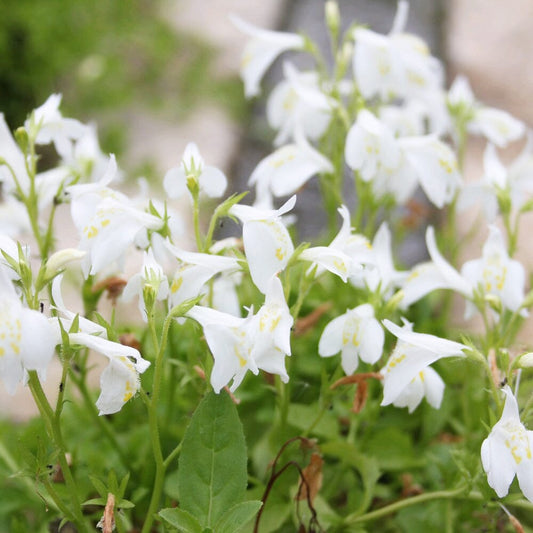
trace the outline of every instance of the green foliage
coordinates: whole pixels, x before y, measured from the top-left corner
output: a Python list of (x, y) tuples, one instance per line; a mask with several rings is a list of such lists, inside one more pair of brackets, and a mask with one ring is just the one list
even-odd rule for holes
[(179, 461), (178, 482), (181, 508), (195, 516), (202, 526), (213, 527), (232, 504), (243, 500), (247, 484), (246, 453), (246, 446), (242, 429), (235, 406), (228, 395), (224, 393), (220, 395), (210, 392), (202, 401), (195, 412), (185, 435)]

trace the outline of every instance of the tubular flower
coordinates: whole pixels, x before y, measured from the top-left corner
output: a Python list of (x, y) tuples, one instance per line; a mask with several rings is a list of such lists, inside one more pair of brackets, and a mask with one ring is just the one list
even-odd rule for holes
[(516, 474), (521, 491), (528, 500), (533, 502), (533, 431), (526, 430), (520, 420), (517, 402), (509, 386), (506, 385), (502, 390), (506, 397), (501, 419), (495, 424), (487, 438), (482, 442), (481, 453), (482, 464), (487, 476), (488, 483), (495, 491), (500, 498), (507, 495), (511, 483)]
[(385, 101), (395, 97), (413, 97), (439, 88), (442, 80), (442, 69), (438, 60), (430, 55), (427, 44), (414, 35), (405, 33), (404, 29), (408, 12), (408, 3), (400, 0), (392, 29), (388, 35), (382, 35), (361, 27), (357, 27), (354, 32), (355, 46), (353, 61), (353, 70), (362, 94), (366, 99), (377, 95), (381, 96)]
[(220, 198), (224, 193), (227, 186), (227, 178), (218, 168), (206, 165), (195, 143), (189, 143), (185, 149), (180, 165), (169, 170), (165, 175), (163, 184), (166, 192), (170, 198), (177, 198), (183, 195), (189, 186), (189, 179), (197, 183), (199, 191), (211, 198)]
[(253, 282), (262, 293), (266, 291), (270, 278), (285, 268), (294, 250), (293, 243), (287, 230), (280, 217), (295, 207), (296, 196), (292, 196), (283, 206), (277, 210), (261, 209), (239, 204), (235, 205), (228, 212), (243, 221), (243, 244)]
[(290, 355), (290, 331), (293, 321), (284, 298), (281, 283), (275, 275), (269, 281), (264, 304), (256, 315), (250, 314), (244, 319), (206, 307), (194, 306), (186, 315), (197, 321), (203, 328), (205, 337), (214, 359), (214, 364), (210, 380), (216, 394), (233, 379), (230, 391), (235, 391), (249, 370), (256, 375), (260, 369), (267, 372), (280, 375), (282, 381), (287, 382), (289, 378), (286, 371), (284, 360), (286, 355)]
[(248, 34), (251, 38), (245, 47), (241, 60), (240, 73), (245, 86), (245, 97), (250, 98), (256, 96), (260, 93), (260, 83), (263, 76), (270, 66), (279, 55), (287, 50), (296, 49), (303, 49), (305, 42), (303, 37), (293, 33), (264, 30), (246, 22), (240, 18), (234, 15), (230, 17), (234, 25), (244, 33)]
[(407, 405), (412, 412), (422, 397), (419, 393), (414, 392), (412, 388), (417, 386), (416, 379), (424, 380), (428, 378), (432, 381), (426, 386), (433, 384), (438, 389), (429, 389), (424, 386), (424, 391), (431, 405), (439, 405), (442, 395), (439, 391), (442, 386), (434, 376), (426, 374), (427, 367), (439, 359), (453, 356), (464, 357), (463, 350), (468, 347), (460, 343), (437, 337), (433, 335), (412, 332), (411, 324), (406, 323), (402, 329), (388, 320), (383, 320), (385, 327), (398, 338), (398, 342), (386, 365), (381, 371), (383, 376), (384, 396), (381, 405), (385, 406), (391, 404), (402, 406)]
[[(478, 288), (483, 295), (494, 295), (500, 300), (503, 307), (512, 311), (518, 311), (524, 299), (525, 281), (525, 270), (520, 262), (510, 259), (506, 250), (500, 230), (491, 224), (489, 236), (483, 247), (482, 258), (466, 262), (461, 269), (461, 273), (472, 286)], [(526, 309), (521, 312), (526, 313)]]
[(483, 136), (498, 147), (505, 147), (508, 143), (517, 140), (525, 134), (525, 125), (505, 111), (483, 105), (475, 99), (468, 81), (464, 76), (458, 76), (454, 81), (448, 93), (448, 106), (453, 117), (465, 120), (469, 132)]
[(44, 315), (37, 311), (29, 309), (22, 304), (4, 270), (0, 267), (0, 378), (4, 383), (7, 391), (11, 396), (15, 393), (18, 385), (24, 378), (27, 371), (35, 370), (43, 381), (46, 377), (46, 369), (53, 356), (55, 347), (58, 341), (55, 331)]
[(346, 375), (353, 374), (358, 366), (359, 358), (368, 363), (373, 364), (381, 357), (384, 340), (384, 333), (382, 327), (374, 317), (374, 312), (371, 304), (363, 304), (332, 320), (325, 328), (320, 339), (318, 351), (321, 357), (330, 357), (341, 351), (341, 364)]

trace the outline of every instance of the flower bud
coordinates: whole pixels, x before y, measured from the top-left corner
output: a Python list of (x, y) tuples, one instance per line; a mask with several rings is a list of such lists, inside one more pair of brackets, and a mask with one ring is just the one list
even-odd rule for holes
[(15, 138), (23, 153), (26, 153), (28, 148), (29, 142), (29, 140), (28, 133), (24, 127), (19, 127), (15, 132)]
[(67, 248), (54, 253), (48, 260), (46, 264), (45, 277), (49, 279), (53, 277), (68, 264), (82, 258), (86, 255), (86, 252), (75, 248)]
[(336, 37), (338, 35), (340, 24), (340, 15), (338, 5), (336, 0), (327, 0), (325, 7), (325, 17), (326, 23), (332, 35)]
[(529, 352), (524, 354), (519, 358), (518, 365), (521, 368), (529, 368), (533, 367), (533, 352)]

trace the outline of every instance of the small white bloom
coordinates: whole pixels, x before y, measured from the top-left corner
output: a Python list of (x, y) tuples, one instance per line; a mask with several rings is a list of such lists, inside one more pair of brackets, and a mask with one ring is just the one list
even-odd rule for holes
[(284, 62), (284, 69), (285, 78), (273, 90), (268, 98), (266, 110), (267, 119), (271, 127), (278, 131), (274, 144), (279, 146), (295, 138), (296, 131), (302, 131), (306, 138), (316, 141), (323, 135), (329, 124), (335, 103), (320, 90), (318, 74), (314, 71), (300, 72), (289, 62)]
[(245, 86), (245, 96), (248, 98), (256, 96), (260, 93), (260, 83), (263, 76), (275, 59), (282, 53), (288, 50), (294, 49), (298, 50), (304, 48), (304, 40), (302, 36), (291, 33), (265, 30), (248, 23), (236, 16), (231, 16), (230, 18), (234, 25), (244, 33), (248, 34), (251, 38), (246, 45), (241, 60), (240, 73)]
[[(387, 329), (397, 337), (398, 341), (386, 365), (381, 371), (383, 378), (384, 396), (381, 405), (393, 404), (399, 399), (400, 404), (406, 404), (412, 411), (416, 406), (413, 401), (420, 395), (406, 389), (418, 377), (422, 379), (420, 373), (426, 370), (431, 364), (440, 359), (453, 356), (464, 357), (463, 349), (468, 349), (466, 345), (428, 334), (412, 332), (411, 324), (407, 323), (402, 328), (385, 319), (383, 323)], [(430, 377), (432, 383), (437, 386), (437, 390), (430, 392), (430, 402), (433, 406), (441, 403), (436, 401), (441, 397), (439, 380)]]
[(306, 249), (300, 254), (299, 259), (309, 261), (318, 266), (316, 273), (317, 276), (324, 272), (325, 269), (333, 273), (341, 278), (346, 283), (350, 277), (356, 276), (363, 268), (363, 264), (372, 263), (371, 256), (368, 252), (368, 243), (364, 237), (352, 233), (350, 222), (350, 215), (346, 206), (341, 206), (338, 210), (343, 219), (343, 224), (338, 234), (328, 246), (311, 247)]
[(365, 244), (368, 249), (367, 253), (369, 256), (366, 262), (371, 266), (362, 270), (350, 278), (350, 283), (357, 287), (366, 287), (373, 292), (379, 291), (383, 298), (388, 298), (392, 293), (393, 289), (399, 286), (407, 276), (407, 272), (397, 271), (395, 268), (392, 254), (391, 235), (388, 225), (385, 221), (377, 231), (371, 246), (367, 241)]
[(230, 391), (235, 390), (242, 381), (248, 370), (257, 375), (260, 369), (267, 372), (280, 375), (282, 381), (287, 382), (289, 378), (286, 371), (284, 362), (285, 356), (290, 355), (290, 331), (293, 321), (287, 306), (279, 279), (274, 275), (268, 282), (265, 302), (256, 315), (250, 313), (248, 317), (242, 318), (201, 306), (194, 306), (186, 315), (202, 325), (205, 337), (214, 359), (214, 364), (210, 380), (216, 394), (233, 379)]
[(379, 94), (384, 101), (396, 97), (411, 97), (427, 91), (431, 91), (440, 87), (442, 82), (442, 68), (438, 60), (430, 55), (427, 45), (419, 38), (411, 34), (403, 33), (407, 17), (408, 5), (407, 1), (400, 1), (392, 29), (388, 35), (382, 35), (358, 26), (354, 31), (355, 47), (353, 58), (353, 70), (362, 95), (367, 99)]
[(62, 98), (60, 94), (52, 94), (42, 105), (34, 110), (29, 118), (25, 123), (25, 127), (30, 137), (34, 137), (37, 144), (46, 144), (53, 142), (59, 154), (67, 153), (72, 149), (71, 145), (72, 141), (78, 139), (84, 135), (86, 131), (86, 126), (77, 120), (70, 118), (64, 118), (59, 111), (59, 106)]
[(419, 372), (396, 398), (392, 405), (399, 408), (407, 407), (410, 414), (418, 407), (424, 397), (433, 408), (439, 409), (442, 402), (445, 385), (442, 379), (436, 371), (432, 367), (427, 367)]
[(505, 147), (508, 143), (516, 140), (523, 136), (525, 132), (525, 127), (524, 123), (511, 116), (510, 114), (504, 111), (483, 105), (475, 99), (467, 79), (463, 76), (458, 76), (454, 81), (448, 93), (448, 102), (451, 112), (452, 118), (458, 115), (462, 118), (467, 118), (467, 130), (473, 134), (482, 135), (492, 143), (499, 147)]
[(504, 308), (514, 311), (519, 309), (524, 299), (525, 283), (525, 270), (520, 262), (509, 258), (501, 232), (497, 227), (490, 225), (489, 230), (489, 235), (484, 245), (481, 258), (469, 261), (464, 264), (461, 270), (463, 277), (474, 287), (480, 289), (483, 295), (494, 295), (500, 300)]
[(0, 269), (0, 376), (9, 394), (13, 396), (18, 385), (24, 378), (26, 372), (30, 370), (36, 370), (40, 379), (45, 380), (47, 367), (51, 360), (58, 340), (54, 330), (44, 315), (39, 312), (23, 306), (15, 291), (11, 281), (1, 267)]
[[(29, 192), (30, 180), (26, 168), (24, 156), (5, 121), (3, 113), (0, 113), (0, 159), (2, 159), (8, 164), (10, 168), (0, 160), (0, 182), (2, 186), (3, 193), (8, 194), (16, 190), (15, 177), (24, 195)], [(13, 177), (12, 170), (15, 175)]]
[(123, 405), (137, 393), (140, 387), (139, 373), (143, 373), (151, 364), (142, 358), (138, 350), (134, 348), (117, 343), (101, 337), (82, 332), (69, 334), (69, 339), (71, 343), (85, 346), (109, 358), (109, 363), (100, 376), (101, 393), (96, 403), (100, 416), (119, 412)]
[(318, 353), (323, 357), (330, 357), (341, 351), (341, 363), (345, 374), (350, 375), (354, 373), (358, 366), (359, 358), (365, 362), (372, 364), (378, 361), (381, 356), (384, 342), (384, 333), (382, 327), (374, 317), (374, 310), (370, 304), (363, 304), (334, 319), (326, 325), (319, 342)]
[(331, 162), (319, 152), (310, 145), (301, 132), (296, 132), (296, 142), (283, 146), (259, 162), (249, 178), (249, 185), (255, 185), (259, 189), (268, 188), (275, 197), (287, 196), (296, 192), (313, 176), (322, 173), (330, 173), (334, 170)]
[(144, 288), (148, 285), (152, 287), (155, 300), (163, 300), (168, 297), (169, 289), (169, 285), (168, 280), (164, 273), (162, 268), (157, 262), (154, 257), (151, 249), (143, 253), (143, 264), (140, 272), (133, 275), (129, 280), (122, 293), (121, 298), (124, 301), (130, 301), (134, 296), (138, 296), (139, 305), (139, 309), (144, 321), (148, 320), (146, 308), (146, 303), (144, 300)]
[(406, 279), (402, 287), (403, 295), (401, 304), (404, 309), (435, 289), (450, 289), (455, 291), (470, 299), (473, 297), (473, 285), (444, 259), (437, 247), (434, 230), (433, 226), (429, 226), (426, 231), (426, 240), (428, 251), (432, 261), (423, 263), (418, 265), (414, 268)]
[(521, 491), (528, 500), (533, 502), (533, 431), (526, 430), (520, 420), (517, 402), (509, 386), (507, 384), (502, 390), (506, 397), (504, 407), (501, 418), (493, 427), (490, 434), (483, 442), (481, 448), (482, 465), (487, 475), (488, 484), (492, 487), (500, 498), (508, 494), (509, 487), (516, 474)]
[(183, 195), (187, 190), (188, 184), (188, 180), (191, 179), (197, 182), (200, 192), (211, 198), (220, 198), (225, 192), (227, 185), (227, 180), (225, 175), (216, 167), (205, 165), (204, 161), (195, 143), (189, 143), (186, 147), (181, 161), (180, 166), (171, 168), (165, 175), (163, 184), (166, 192), (170, 198), (177, 198)]
[(293, 196), (280, 208), (276, 210), (261, 209), (244, 205), (234, 205), (230, 210), (230, 214), (235, 216), (243, 222), (243, 244), (253, 282), (261, 292), (265, 294), (270, 278), (285, 268), (294, 250), (293, 244), (287, 229), (280, 218), (294, 207), (297, 196)]

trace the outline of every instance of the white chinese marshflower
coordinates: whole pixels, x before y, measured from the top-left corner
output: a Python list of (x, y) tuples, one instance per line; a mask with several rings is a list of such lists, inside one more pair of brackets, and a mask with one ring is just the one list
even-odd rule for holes
[(386, 101), (396, 97), (411, 97), (427, 91), (433, 91), (442, 85), (442, 68), (440, 62), (430, 54), (426, 43), (416, 36), (404, 32), (408, 11), (408, 3), (400, 0), (392, 28), (388, 35), (382, 35), (365, 28), (358, 26), (353, 33), (355, 44), (353, 59), (353, 69), (356, 81), (363, 97), (368, 98), (378, 95)]
[(464, 210), (475, 204), (481, 204), (485, 216), (489, 222), (494, 221), (502, 207), (512, 212), (517, 212), (530, 200), (533, 193), (533, 136), (530, 132), (527, 138), (527, 142), (520, 154), (507, 166), (503, 165), (497, 153), (496, 147), (490, 143), (486, 146), (483, 159), (484, 171), (482, 179), (476, 182), (466, 184), (459, 196), (457, 206), (459, 210)]
[(284, 362), (285, 356), (290, 355), (290, 331), (293, 321), (287, 306), (279, 279), (275, 275), (269, 280), (264, 304), (256, 315), (250, 313), (245, 319), (206, 307), (195, 306), (187, 313), (188, 317), (194, 319), (202, 326), (206, 340), (214, 359), (214, 364), (210, 379), (213, 389), (217, 393), (232, 380), (231, 391), (235, 390), (242, 381), (248, 370), (257, 375), (260, 369), (267, 372), (280, 375), (282, 381), (287, 382), (289, 378), (286, 371)]
[(343, 219), (343, 223), (337, 235), (332, 241), (329, 246), (324, 246), (310, 247), (306, 249), (299, 255), (299, 259), (312, 262), (317, 267), (316, 272), (317, 276), (324, 272), (325, 269), (340, 277), (346, 283), (350, 277), (356, 276), (363, 269), (365, 264), (372, 263), (372, 259), (369, 250), (368, 241), (362, 236), (352, 233), (350, 218), (350, 214), (346, 206), (342, 205), (338, 210)]
[(250, 98), (256, 96), (260, 93), (260, 84), (263, 76), (270, 66), (280, 54), (288, 50), (299, 50), (304, 48), (305, 42), (303, 37), (293, 33), (272, 31), (259, 28), (249, 23), (234, 15), (229, 17), (237, 28), (251, 37), (244, 49), (241, 59), (240, 74), (245, 86), (245, 97)]
[(178, 265), (173, 274), (172, 281), (170, 282), (168, 295), (170, 307), (173, 307), (180, 304), (186, 300), (198, 296), (207, 282), (215, 276), (223, 272), (227, 273), (239, 271), (240, 267), (236, 258), (204, 253), (184, 251), (166, 241), (165, 246), (167, 249), (178, 261)]
[(405, 203), (412, 195), (419, 184), (431, 202), (440, 209), (452, 200), (461, 182), (455, 155), (451, 149), (434, 135), (407, 137), (396, 139), (387, 126), (366, 109), (358, 113), (357, 119), (348, 132), (345, 148), (345, 158), (349, 167), (359, 172), (362, 180), (371, 183), (375, 194), (380, 197), (391, 193), (399, 204)]
[(86, 131), (86, 126), (77, 120), (63, 117), (59, 109), (62, 96), (59, 94), (52, 94), (40, 107), (36, 108), (25, 122), (24, 126), (30, 138), (35, 139), (36, 144), (47, 144), (53, 142), (59, 154), (68, 153), (71, 149), (71, 145), (72, 141), (78, 139), (84, 135)]
[[(133, 275), (128, 281), (122, 292), (121, 299), (126, 302), (130, 301), (133, 297), (138, 296), (139, 310), (145, 323), (148, 319), (147, 310), (154, 305), (155, 301), (165, 300), (168, 296), (169, 290), (169, 285), (168, 280), (161, 267), (154, 257), (152, 250), (150, 249), (143, 253), (143, 264), (140, 272)], [(145, 301), (147, 297), (150, 301)]]
[(375, 319), (373, 307), (369, 304), (363, 304), (355, 308), (334, 319), (327, 324), (320, 339), (318, 350), (320, 356), (329, 357), (341, 352), (341, 364), (346, 375), (352, 375), (358, 367), (359, 359), (367, 363), (372, 364), (378, 361), (382, 354), (384, 339), (384, 332), (379, 322)]
[(140, 387), (140, 381), (139, 374), (144, 372), (149, 367), (150, 363), (141, 357), (140, 353), (137, 349), (114, 342), (102, 337), (83, 332), (69, 333), (69, 342), (73, 344), (82, 345), (103, 355), (109, 359), (109, 363), (100, 376), (100, 382), (101, 392), (96, 404), (99, 410), (99, 415), (106, 415), (118, 412), (126, 402), (130, 400), (138, 391)]
[(505, 404), (500, 420), (495, 424), (487, 438), (483, 442), (481, 448), (481, 457), (483, 468), (487, 475), (488, 484), (495, 492), (501, 498), (507, 495), (511, 483), (516, 475), (521, 491), (529, 501), (533, 503), (533, 431), (527, 430), (521, 422), (517, 402), (509, 386), (507, 384), (502, 390), (505, 396)]
[(115, 159), (112, 155), (106, 173), (98, 182), (70, 186), (67, 190), (71, 197), (71, 216), (81, 236), (79, 248), (87, 253), (82, 262), (82, 270), (85, 277), (98, 273), (116, 261), (122, 262), (128, 248), (145, 235), (147, 230), (160, 229), (163, 225), (163, 220), (155, 216), (135, 208), (127, 196), (111, 189), (107, 186), (116, 174), (117, 170)]
[[(101, 392), (96, 403), (100, 415), (112, 414), (118, 412), (126, 402), (132, 398), (138, 391), (140, 386), (139, 374), (144, 372), (151, 364), (143, 358), (138, 350), (132, 347), (108, 340), (106, 329), (102, 326), (67, 309), (63, 301), (61, 290), (62, 275), (58, 275), (52, 283), (52, 295), (54, 307), (58, 313), (58, 317), (50, 319), (50, 323), (56, 326), (58, 339), (61, 339), (61, 328), (68, 333), (70, 344), (84, 346), (103, 355), (109, 359), (109, 363), (102, 372), (100, 379)], [(70, 331), (75, 321), (78, 325), (78, 331)]]
[(403, 296), (401, 302), (402, 309), (417, 301), (434, 290), (441, 289), (450, 289), (462, 294), (465, 298), (472, 299), (473, 295), (473, 286), (466, 277), (462, 275), (453, 267), (447, 262), (438, 249), (436, 242), (434, 228), (430, 225), (426, 231), (426, 242), (431, 261), (420, 264), (414, 267), (402, 286)]
[[(492, 295), (498, 299), (504, 308), (513, 311), (518, 311), (524, 300), (525, 283), (526, 277), (524, 267), (519, 261), (511, 259), (507, 252), (501, 232), (496, 226), (489, 225), (489, 235), (484, 245), (481, 258), (465, 262), (461, 270), (461, 274), (471, 285), (479, 290), (483, 296)], [(525, 309), (520, 312), (524, 316), (528, 315)]]
[(518, 139), (524, 135), (525, 131), (524, 123), (503, 110), (485, 106), (476, 100), (467, 79), (463, 76), (457, 76), (448, 93), (448, 105), (452, 118), (459, 119), (466, 122), (467, 130), (471, 133), (483, 136), (498, 147), (505, 147), (509, 143)]
[(315, 141), (323, 135), (329, 124), (335, 103), (320, 90), (318, 73), (314, 71), (300, 72), (289, 61), (283, 64), (285, 77), (274, 89), (270, 94), (267, 102), (266, 111), (267, 120), (272, 128), (278, 131), (273, 145), (280, 146), (295, 138), (296, 131), (301, 130), (306, 138)]
[(255, 185), (259, 189), (268, 188), (275, 197), (287, 196), (295, 193), (313, 176), (323, 173), (332, 173), (334, 169), (332, 163), (318, 151), (311, 146), (299, 130), (295, 135), (295, 143), (288, 144), (278, 149), (268, 156), (261, 160), (252, 173), (249, 179), (249, 185)]
[(459, 343), (428, 334), (413, 332), (411, 324), (407, 323), (401, 328), (387, 319), (382, 322), (388, 330), (399, 339), (396, 346), (381, 373), (383, 377), (384, 397), (380, 405), (384, 406), (392, 404), (399, 407), (408, 407), (410, 412), (416, 408), (424, 395), (432, 407), (439, 408), (441, 403), (444, 388), (441, 380), (435, 372), (427, 372), (429, 365), (440, 359), (450, 357), (465, 357), (463, 350), (468, 347)]
[(43, 314), (24, 306), (17, 295), (11, 281), (2, 267), (0, 269), (0, 376), (8, 393), (12, 396), (16, 391), (18, 384), (25, 379), (27, 371), (36, 370), (40, 380), (45, 380), (47, 367), (53, 356), (56, 344), (59, 342), (54, 329)]
[(24, 155), (15, 140), (5, 120), (3, 113), (0, 113), (0, 184), (2, 187), (2, 194), (9, 194), (17, 190), (17, 182), (23, 194), (28, 194), (30, 185), (30, 179), (26, 167)]
[(387, 222), (383, 222), (375, 235), (371, 246), (367, 241), (368, 252), (369, 256), (368, 261), (369, 267), (362, 270), (350, 278), (350, 283), (357, 287), (365, 287), (374, 292), (379, 291), (383, 298), (389, 298), (395, 288), (400, 285), (409, 273), (396, 270), (394, 263), (392, 254), (391, 235)]
[(163, 185), (167, 193), (170, 198), (177, 198), (182, 196), (189, 189), (193, 187), (210, 198), (220, 198), (225, 192), (227, 185), (227, 179), (223, 172), (215, 167), (206, 165), (202, 157), (196, 144), (191, 142), (186, 147), (179, 166), (171, 168), (165, 175)]
[(287, 229), (280, 217), (293, 209), (297, 196), (293, 196), (277, 210), (263, 209), (237, 204), (230, 209), (229, 214), (239, 218), (243, 224), (243, 239), (244, 249), (253, 282), (261, 292), (265, 294), (270, 278), (284, 269), (294, 251), (294, 246)]

